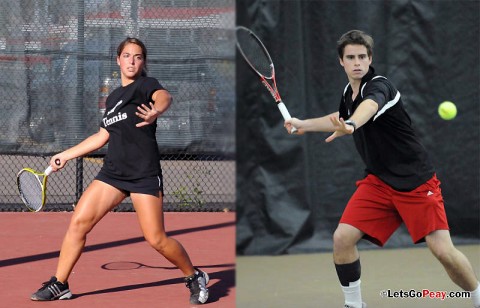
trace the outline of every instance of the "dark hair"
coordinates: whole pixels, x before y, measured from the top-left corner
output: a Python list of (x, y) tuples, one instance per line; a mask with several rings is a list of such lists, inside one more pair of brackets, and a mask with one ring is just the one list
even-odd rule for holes
[(144, 65), (142, 71), (141, 76), (147, 76), (147, 62), (146, 64), (147, 58), (147, 49), (143, 42), (140, 39), (128, 37), (120, 43), (117, 48), (117, 56), (120, 56), (123, 50), (127, 44), (134, 44), (139, 45), (142, 50), (142, 55), (144, 59)]
[(345, 46), (348, 45), (362, 45), (366, 47), (368, 56), (371, 57), (373, 53), (374, 42), (372, 37), (362, 31), (358, 30), (351, 30), (341, 36), (337, 43), (337, 50), (339, 58), (343, 58)]

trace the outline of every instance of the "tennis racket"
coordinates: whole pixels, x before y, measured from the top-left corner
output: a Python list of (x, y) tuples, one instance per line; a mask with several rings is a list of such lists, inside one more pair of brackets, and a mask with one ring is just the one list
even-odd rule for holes
[[(236, 45), (240, 53), (248, 64), (259, 77), (262, 83), (268, 90), (274, 99), (282, 115), (285, 120), (291, 119), (291, 116), (281, 98), (276, 83), (275, 70), (273, 62), (268, 51), (258, 36), (249, 29), (242, 26), (236, 26)], [(293, 126), (290, 133), (294, 133), (298, 130)]]
[[(46, 191), (47, 177), (51, 174), (53, 170), (50, 165), (43, 173), (41, 173), (30, 168), (25, 168), (20, 171), (17, 175), (17, 185), (20, 197), (28, 209), (33, 212), (38, 212), (42, 210), (46, 202)], [(58, 159), (54, 162), (58, 165), (60, 165), (60, 160)]]

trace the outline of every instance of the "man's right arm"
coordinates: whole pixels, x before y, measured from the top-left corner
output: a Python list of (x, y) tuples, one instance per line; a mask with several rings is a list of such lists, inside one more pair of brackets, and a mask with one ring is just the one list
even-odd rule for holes
[(339, 116), (339, 112), (335, 112), (328, 115), (316, 118), (301, 120), (297, 118), (293, 118), (285, 121), (284, 126), (290, 134), (292, 126), (296, 128), (297, 130), (296, 134), (303, 134), (307, 132), (335, 132), (335, 127), (330, 119), (332, 116), (338, 118)]

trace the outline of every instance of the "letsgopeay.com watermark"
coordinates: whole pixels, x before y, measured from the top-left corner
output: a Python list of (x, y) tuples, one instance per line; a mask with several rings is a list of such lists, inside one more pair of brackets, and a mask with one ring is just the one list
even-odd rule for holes
[(405, 299), (412, 298), (421, 298), (441, 300), (458, 298), (463, 299), (471, 297), (471, 292), (467, 291), (436, 291), (427, 289), (417, 290), (413, 289), (407, 290), (399, 289), (401, 290), (395, 290), (388, 289), (380, 291), (380, 296), (384, 298), (394, 298), (398, 299), (405, 298)]

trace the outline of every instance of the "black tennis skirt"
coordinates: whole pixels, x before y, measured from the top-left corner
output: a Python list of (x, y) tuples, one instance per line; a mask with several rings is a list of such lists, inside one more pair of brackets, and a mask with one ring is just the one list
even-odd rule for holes
[(100, 171), (95, 179), (101, 181), (121, 190), (129, 196), (131, 192), (132, 193), (139, 193), (152, 195), (158, 197), (160, 191), (163, 197), (163, 179), (161, 171), (158, 176), (152, 176), (134, 180), (120, 180), (112, 177)]

